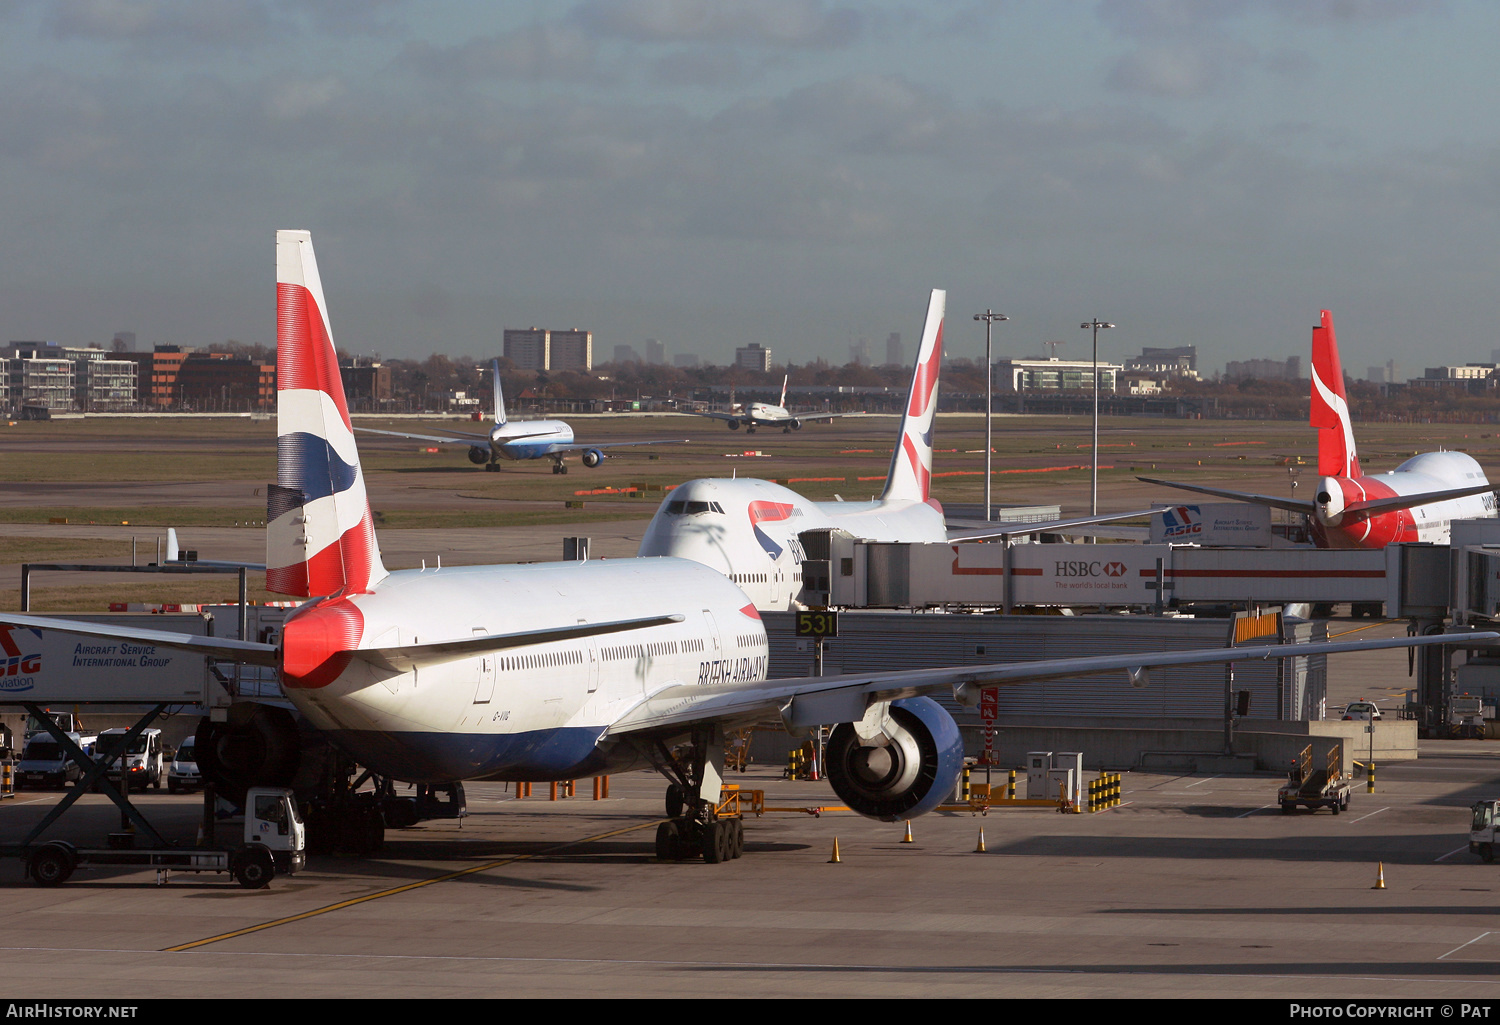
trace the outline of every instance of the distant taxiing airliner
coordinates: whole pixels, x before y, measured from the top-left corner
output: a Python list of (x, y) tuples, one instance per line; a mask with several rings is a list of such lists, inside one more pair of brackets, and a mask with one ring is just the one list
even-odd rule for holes
[(784, 376), (779, 404), (752, 402), (747, 409), (739, 413), (714, 411), (693, 413), (697, 415), (725, 421), (729, 430), (737, 430), (743, 425), (748, 433), (755, 433), (758, 428), (781, 428), (784, 433), (800, 430), (805, 422), (827, 420), (851, 414), (837, 413), (805, 412), (794, 413), (787, 410), (786, 403), (788, 376)]
[(492, 363), (494, 422), (489, 432), (483, 435), (453, 430), (446, 436), (439, 436), (363, 428), (354, 428), (361, 432), (450, 444), (469, 445), (469, 461), (492, 472), (500, 470), (499, 460), (525, 460), (546, 458), (553, 461), (553, 474), (564, 474), (568, 472), (564, 457), (577, 451), (584, 466), (592, 468), (600, 465), (606, 457), (605, 449), (660, 444), (686, 443), (689, 439), (675, 439), (598, 443), (577, 443), (570, 425), (563, 421), (550, 419), (514, 421), (508, 419), (505, 408), (499, 364), (497, 360)]

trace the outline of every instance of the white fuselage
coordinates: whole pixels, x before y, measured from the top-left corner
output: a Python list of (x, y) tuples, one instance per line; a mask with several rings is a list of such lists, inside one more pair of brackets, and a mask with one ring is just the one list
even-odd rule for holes
[(360, 648), (390, 647), (660, 615), (683, 615), (683, 622), (581, 639), (533, 645), (398, 672), (355, 658), (326, 686), (287, 686), (287, 695), (309, 720), (365, 766), (409, 782), (441, 782), (477, 778), (562, 780), (640, 761), (634, 748), (603, 743), (609, 725), (651, 693), (671, 685), (764, 680), (768, 653), (764, 628), (744, 593), (719, 574), (685, 560), (627, 559), (559, 564), (460, 567), (392, 572), (372, 592), (348, 598), (364, 621)]
[(638, 554), (642, 556), (671, 556), (692, 560), (718, 570), (746, 592), (759, 610), (790, 609), (802, 589), (801, 564), (805, 556), (797, 536), (804, 530), (838, 528), (864, 539), (894, 542), (941, 542), (947, 540), (943, 516), (936, 503), (902, 500), (854, 502), (814, 502), (781, 485), (757, 479), (697, 479), (676, 487), (662, 503), (645, 532)]
[(1465, 452), (1429, 452), (1412, 457), (1388, 473), (1349, 478), (1322, 477), (1315, 499), (1315, 532), (1325, 547), (1381, 547), (1394, 542), (1449, 544), (1452, 520), (1496, 517), (1496, 495), (1488, 492), (1364, 516), (1344, 514), (1343, 510), (1354, 503), (1398, 496), (1426, 494), (1487, 484), (1487, 478), (1480, 464)]
[(490, 440), (493, 450), (501, 457), (512, 460), (520, 460), (540, 458), (550, 455), (558, 445), (573, 445), (574, 435), (570, 425), (562, 421), (552, 420), (510, 421), (494, 425), (490, 432)]

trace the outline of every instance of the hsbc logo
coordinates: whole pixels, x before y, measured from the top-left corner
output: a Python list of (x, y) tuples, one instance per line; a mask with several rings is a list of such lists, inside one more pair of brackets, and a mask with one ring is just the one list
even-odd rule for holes
[(1064, 560), (1055, 562), (1055, 577), (1096, 577), (1100, 576), (1115, 577), (1125, 576), (1128, 568), (1123, 563), (1116, 561), (1109, 562), (1080, 560)]

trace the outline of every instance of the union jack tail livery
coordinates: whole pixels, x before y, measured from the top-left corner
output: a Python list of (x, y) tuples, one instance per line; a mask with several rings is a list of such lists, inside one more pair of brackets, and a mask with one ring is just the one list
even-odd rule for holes
[(900, 438), (893, 455), (883, 499), (927, 502), (930, 498), (933, 428), (943, 347), (943, 330), (946, 300), (946, 290), (932, 290), (907, 405), (902, 421)]
[(1318, 440), (1319, 472), (1320, 476), (1353, 477), (1361, 476), (1331, 311), (1322, 310), (1319, 325), (1312, 330), (1312, 366), (1310, 424), (1319, 429)]
[(268, 489), (267, 540), (267, 590), (302, 597), (363, 593), (388, 574), (381, 561), (342, 384), (311, 239), (308, 231), (277, 231), (278, 443), (277, 483)]

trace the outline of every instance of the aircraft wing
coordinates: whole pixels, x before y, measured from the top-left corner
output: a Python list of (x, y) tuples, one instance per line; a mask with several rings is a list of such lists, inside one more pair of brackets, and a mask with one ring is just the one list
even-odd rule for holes
[(690, 412), (689, 415), (693, 415), (727, 421), (730, 420), (743, 421), (748, 419), (748, 415), (744, 414), (735, 414), (720, 412)]
[(1243, 492), (1220, 488), (1182, 483), (1153, 478), (1137, 477), (1142, 482), (1196, 492), (1310, 515), (1314, 514), (1314, 504), (1311, 500), (1305, 501)]
[(797, 413), (791, 414), (792, 418), (802, 421), (825, 420), (839, 417), (850, 416), (860, 416), (865, 415), (863, 411), (848, 413)]
[(489, 434), (477, 434), (454, 431), (452, 436), (439, 436), (356, 427), (356, 431), (417, 440), (421, 440), (439, 443), (489, 446), (490, 440)]
[(591, 444), (585, 443), (555, 444), (549, 447), (548, 452), (572, 452), (599, 449), (652, 445), (688, 443), (691, 439), (657, 439), (653, 440), (595, 443)]
[[(949, 520), (947, 526), (974, 528), (949, 533), (949, 542), (967, 542), (987, 540), (1007, 536), (1022, 536), (1034, 533), (1064, 533), (1088, 535), (1088, 531), (1073, 529), (1107, 523), (1119, 520), (1147, 517), (1164, 513), (1167, 509), (1159, 507), (1148, 509), (1030, 523), (1016, 521), (1006, 522), (992, 522), (968, 520)], [(1101, 530), (1101, 536), (1128, 537), (1138, 533), (1138, 529), (1123, 535)]]
[[(539, 630), (476, 636), (437, 642), (355, 650), (353, 656), (382, 668), (402, 672), (494, 651), (584, 637), (599, 636), (683, 621), (682, 614), (593, 623)], [(105, 623), (94, 623), (47, 616), (0, 613), (0, 623), (169, 647), (234, 662), (275, 667), (280, 666), (280, 648), (274, 644), (208, 637)]]
[(1349, 504), (1342, 509), (1345, 515), (1353, 513), (1369, 514), (1412, 507), (1491, 492), (1500, 491), (1500, 485), (1488, 484), (1441, 491), (1373, 499)]
[(755, 683), (710, 685), (678, 684), (649, 695), (609, 726), (610, 735), (663, 731), (698, 722), (743, 723), (777, 717), (790, 729), (861, 720), (872, 702), (950, 691), (959, 703), (970, 707), (978, 702), (980, 689), (993, 686), (1013, 686), (1046, 679), (1112, 671), (1124, 672), (1132, 682), (1146, 679), (1146, 671), (1154, 667), (1292, 657), (1447, 643), (1482, 646), (1500, 638), (1500, 633), (1484, 632), (1359, 641), (1324, 642), (1153, 652), (818, 677), (778, 679)]

